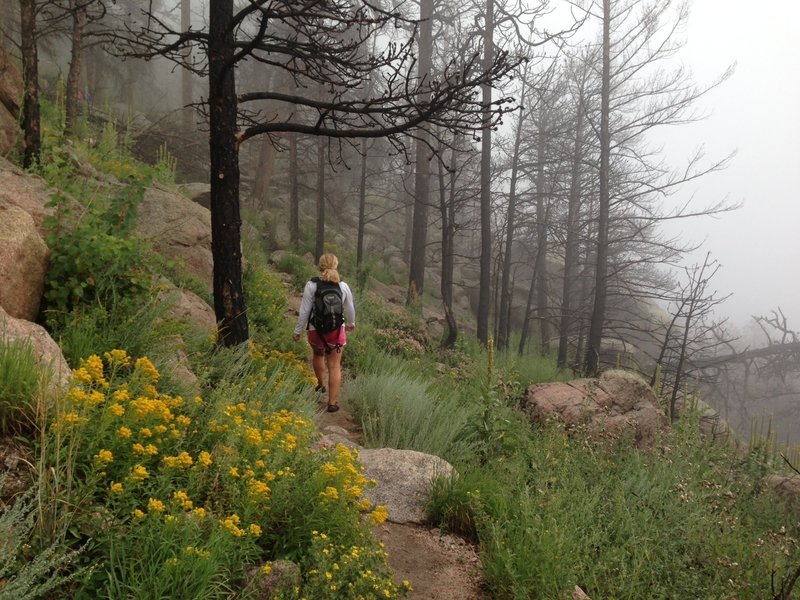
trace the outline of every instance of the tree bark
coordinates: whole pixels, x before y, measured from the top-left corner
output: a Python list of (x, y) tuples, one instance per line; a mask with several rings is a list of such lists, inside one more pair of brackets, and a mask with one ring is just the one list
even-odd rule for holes
[[(480, 193), (480, 221), (481, 237), (479, 291), (477, 318), (477, 338), (484, 346), (488, 346), (489, 328), (489, 316), (491, 297), (491, 258), (492, 246), (491, 223), (491, 130), (490, 123), (491, 115), (492, 87), (487, 84), (482, 86), (483, 121), (481, 153)], [(487, 0), (484, 29), (484, 68), (489, 68), (494, 61), (494, 0)]]
[[(426, 258), (428, 207), (430, 203), (430, 171), (428, 141), (429, 135), (421, 128), (417, 133), (415, 156), (415, 173), (414, 206), (407, 304), (412, 304), (421, 298), (424, 286), (425, 262)], [(420, 17), (418, 78), (421, 84), (426, 86), (430, 84), (433, 45), (432, 34), (433, 0), (421, 0), (420, 5)], [(421, 103), (430, 101), (430, 93), (426, 92), (420, 96)]]
[(66, 81), (65, 98), (65, 135), (71, 135), (74, 131), (78, 115), (78, 91), (83, 59), (83, 39), (86, 23), (86, 4), (75, 0), (71, 0), (70, 5), (73, 21), (71, 40), (71, 59)]
[[(194, 111), (191, 106), (193, 99), (193, 94), (192, 73), (190, 69), (192, 60), (192, 55), (191, 46), (187, 44), (183, 52), (183, 66), (181, 78), (181, 95), (183, 108), (181, 114), (181, 124), (183, 131), (188, 132), (192, 131), (194, 127)], [(181, 0), (181, 29), (185, 32), (191, 28), (191, 0)]]
[(610, 144), (609, 123), (610, 101), (610, 11), (611, 0), (603, 0), (603, 24), (601, 102), (600, 153), (598, 226), (596, 246), (597, 250), (596, 263), (594, 302), (590, 325), (585, 363), (585, 373), (590, 376), (597, 376), (600, 366), (600, 354), (607, 298), (608, 250), (608, 225), (610, 204), (609, 181)]
[(259, 148), (258, 167), (256, 171), (252, 194), (253, 205), (260, 211), (264, 211), (268, 205), (270, 194), (271, 183), (274, 172), (275, 158), (275, 150), (269, 136), (264, 136)]
[(38, 58), (36, 16), (36, 0), (20, 0), (21, 47), (24, 85), (22, 111), (22, 125), (24, 141), (23, 167), (27, 169), (38, 163), (41, 152), (41, 133), (38, 74)]
[(366, 200), (367, 161), (368, 143), (367, 139), (362, 139), (361, 144), (361, 159), (360, 170), (359, 193), (358, 223), (357, 234), (357, 243), (356, 266), (358, 270), (362, 267), (364, 250), (364, 239)]
[(515, 231), (516, 205), (517, 196), (516, 191), (524, 115), (524, 103), (526, 87), (526, 79), (523, 75), (522, 82), (522, 88), (520, 94), (521, 102), (513, 150), (509, 188), (509, 200), (507, 213), (506, 232), (501, 274), (499, 316), (496, 347), (500, 350), (507, 348), (509, 339), (511, 298), (512, 292), (509, 287), (511, 267), (513, 238)]
[(324, 252), (325, 228), (325, 171), (327, 138), (319, 136), (317, 145), (318, 159), (317, 184), (317, 210), (316, 227), (315, 258), (318, 259)]
[(538, 131), (537, 154), (536, 205), (537, 254), (535, 264), (537, 297), (536, 302), (540, 336), (540, 352), (543, 356), (549, 353), (550, 328), (548, 318), (548, 276), (547, 272), (548, 232), (548, 211), (546, 206), (545, 181), (546, 139), (548, 124), (548, 107), (544, 97), (540, 104), (540, 114)]
[(214, 305), (218, 328), (217, 346), (231, 347), (246, 342), (249, 336), (242, 284), (241, 247), (240, 234), (241, 224), (239, 200), (240, 175), (238, 157), (239, 152), (237, 136), (237, 100), (233, 64), (234, 46), (232, 16), (233, 0), (217, 0), (210, 5), (208, 50), (209, 68), (209, 86), (211, 189), (211, 209)]
[(439, 161), (440, 212), (442, 221), (442, 249), (441, 283), (440, 288), (445, 318), (445, 327), (440, 347), (448, 349), (454, 347), (458, 336), (458, 328), (452, 305), (453, 299), (454, 254), (455, 224), (455, 189), (456, 179), (457, 141), (454, 139), (451, 157), (450, 186), (448, 195), (445, 182), (444, 165)]
[(567, 365), (569, 340), (573, 332), (573, 297), (575, 282), (575, 274), (577, 269), (578, 245), (577, 227), (580, 202), (580, 182), (583, 139), (583, 110), (582, 101), (579, 101), (575, 127), (575, 133), (570, 180), (566, 226), (564, 267), (562, 293), (561, 314), (559, 330), (559, 343), (557, 359), (557, 366), (564, 369)]
[(296, 252), (299, 248), (299, 205), (298, 172), (298, 161), (297, 150), (298, 134), (294, 133), (289, 133), (289, 176), (290, 198), (290, 216), (289, 220), (290, 240), (290, 244)]

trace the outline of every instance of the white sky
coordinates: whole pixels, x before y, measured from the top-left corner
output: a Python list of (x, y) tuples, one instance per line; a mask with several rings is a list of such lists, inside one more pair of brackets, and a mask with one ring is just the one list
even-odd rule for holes
[(675, 165), (693, 148), (704, 143), (709, 157), (721, 158), (735, 149), (738, 153), (728, 169), (686, 187), (684, 194), (696, 193), (697, 201), (708, 205), (726, 196), (745, 205), (741, 209), (714, 219), (704, 218), (678, 225), (689, 239), (706, 242), (695, 262), (708, 250), (724, 265), (713, 281), (721, 294), (734, 293), (719, 311), (730, 316), (734, 323), (743, 324), (752, 314), (764, 314), (779, 306), (788, 317), (791, 329), (800, 330), (800, 152), (800, 39), (796, 30), (800, 19), (800, 0), (694, 0), (682, 60), (692, 71), (698, 84), (711, 82), (732, 63), (737, 63), (735, 75), (703, 100), (701, 107), (711, 115), (706, 120), (667, 133), (665, 151)]

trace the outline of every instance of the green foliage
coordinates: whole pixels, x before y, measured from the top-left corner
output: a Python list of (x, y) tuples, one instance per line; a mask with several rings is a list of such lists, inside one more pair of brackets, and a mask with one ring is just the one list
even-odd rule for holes
[(175, 183), (177, 168), (177, 158), (170, 153), (165, 142), (159, 147), (156, 161), (152, 168), (153, 180), (166, 184), (171, 184)]
[(99, 200), (85, 208), (64, 197), (56, 196), (50, 206), (56, 206), (56, 214), (45, 219), (45, 238), (52, 251), (50, 266), (46, 277), (43, 308), (49, 325), (54, 328), (63, 323), (67, 313), (86, 304), (108, 308), (119, 303), (137, 304), (149, 289), (153, 276), (153, 259), (148, 257), (146, 248), (140, 240), (129, 236), (135, 220), (136, 210), (149, 181), (136, 181), (124, 187), (106, 203)]
[(287, 318), (288, 306), (285, 289), (279, 276), (267, 266), (267, 259), (260, 250), (247, 245), (247, 266), (244, 276), (245, 303), (247, 307), (248, 319), (251, 330), (251, 336), (254, 341), (277, 348), (288, 350), (294, 345), (291, 339), (292, 325)]
[[(494, 598), (567, 598), (573, 585), (580, 585), (591, 597), (636, 598), (762, 598), (768, 595), (770, 573), (786, 574), (798, 557), (797, 530), (772, 496), (760, 493), (752, 479), (744, 474), (723, 448), (701, 441), (693, 424), (682, 424), (680, 430), (664, 442), (661, 452), (642, 453), (630, 447), (602, 448), (570, 438), (555, 424), (535, 431), (531, 437), (530, 465), (504, 469), (493, 463), (436, 488), (431, 503), (432, 515), (451, 528), (471, 534), (476, 529), (484, 551), (484, 571)], [(495, 484), (485, 485), (485, 477), (490, 471)]]
[[(400, 595), (382, 566), (385, 558), (368, 534), (368, 525), (386, 519), (385, 507), (371, 508), (362, 495), (368, 483), (356, 465), (356, 453), (343, 446), (311, 450), (318, 436), (311, 420), (288, 408), (311, 403), (310, 373), (304, 359), (255, 346), (220, 352), (204, 375), (205, 395), (189, 398), (163, 393), (160, 373), (146, 357), (134, 360), (121, 349), (88, 357), (74, 373), (75, 385), (55, 408), (54, 420), (42, 444), (42, 473), (46, 473), (41, 528), (52, 539), (72, 544), (91, 538), (85, 560), (104, 565), (81, 578), (75, 597), (151, 598), (155, 597), (228, 598), (252, 565), (284, 557), (299, 562), (303, 570), (300, 594), (306, 597), (356, 598), (349, 585), (359, 564), (375, 567), (372, 583), (389, 590), (388, 599)], [(351, 565), (342, 558), (341, 591), (316, 594), (328, 567), (328, 553), (312, 550), (321, 539), (362, 557)]]
[(279, 271), (289, 273), (292, 277), (292, 282), (296, 290), (303, 290), (307, 281), (318, 274), (318, 269), (304, 258), (295, 254), (285, 253), (280, 259), (276, 265)]
[[(31, 600), (35, 598), (49, 597), (70, 582), (79, 572), (68, 573), (67, 569), (78, 553), (67, 551), (54, 545), (50, 546), (33, 556), (30, 555), (35, 510), (34, 499), (38, 489), (31, 488), (12, 503), (0, 509), (0, 600)], [(0, 475), (0, 489), (4, 487), (5, 477)]]
[(365, 444), (371, 447), (384, 447), (413, 449), (443, 457), (451, 462), (460, 463), (469, 460), (476, 450), (470, 439), (464, 437), (465, 426), (471, 414), (471, 407), (461, 406), (454, 398), (434, 395), (423, 381), (395, 365), (393, 370), (383, 370), (362, 374), (347, 386), (347, 394), (350, 404), (362, 427)]
[(35, 354), (29, 342), (6, 339), (0, 329), (0, 436), (29, 430), (35, 422), (37, 399), (40, 391), (41, 377)]
[(110, 307), (100, 306), (87, 307), (80, 310), (74, 310), (66, 316), (56, 330), (60, 345), (65, 358), (72, 367), (77, 367), (80, 361), (92, 354), (107, 352), (115, 348), (129, 348), (138, 355), (150, 355), (159, 363), (173, 353), (175, 341), (183, 330), (183, 326), (164, 317), (170, 305), (169, 300), (153, 296), (140, 299), (138, 304), (131, 302), (118, 302)]

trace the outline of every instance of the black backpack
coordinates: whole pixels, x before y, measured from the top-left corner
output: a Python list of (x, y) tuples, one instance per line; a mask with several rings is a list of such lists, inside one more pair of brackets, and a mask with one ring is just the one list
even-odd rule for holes
[(343, 298), (341, 289), (338, 283), (329, 282), (323, 281), (316, 277), (311, 280), (316, 283), (316, 289), (313, 302), (312, 310), (309, 322), (320, 333), (327, 333), (337, 330), (344, 324), (343, 303)]

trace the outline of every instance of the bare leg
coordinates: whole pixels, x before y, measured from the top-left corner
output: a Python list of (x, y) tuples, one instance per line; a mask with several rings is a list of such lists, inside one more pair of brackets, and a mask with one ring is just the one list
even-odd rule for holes
[(312, 347), (313, 352), (312, 361), (313, 370), (317, 379), (317, 387), (324, 386), (325, 360), (325, 356), (323, 350)]
[(325, 355), (325, 359), (328, 372), (328, 405), (337, 405), (338, 397), (338, 393), (341, 386), (341, 371), (342, 349), (337, 350), (333, 350), (329, 353)]

